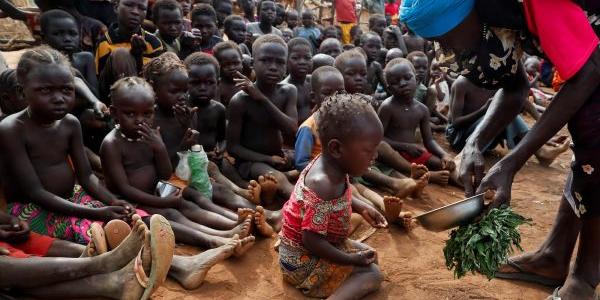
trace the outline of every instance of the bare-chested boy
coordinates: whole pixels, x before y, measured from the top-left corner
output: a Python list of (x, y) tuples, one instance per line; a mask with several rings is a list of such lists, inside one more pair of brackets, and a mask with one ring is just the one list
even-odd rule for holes
[[(416, 165), (412, 166), (409, 162), (395, 151), (383, 140), (378, 148), (379, 159), (385, 162), (389, 167), (384, 170), (376, 168), (372, 168), (363, 175), (364, 183), (373, 184), (380, 188), (389, 190), (394, 194), (402, 198), (412, 194), (418, 196), (427, 184), (429, 175), (425, 166)], [(367, 88), (367, 69), (365, 56), (358, 50), (350, 50), (343, 53), (335, 59), (335, 67), (341, 72), (344, 79), (344, 84), (346, 92), (351, 93), (363, 93)], [(407, 178), (399, 172), (410, 173), (411, 178)], [(373, 102), (370, 104), (377, 104)]]
[[(283, 142), (282, 137), (294, 137), (297, 130), (297, 110), (296, 106), (297, 90), (293, 85), (279, 82), (284, 78), (288, 51), (287, 46), (281, 37), (271, 34), (267, 34), (258, 38), (253, 44), (252, 51), (254, 55), (254, 70), (256, 74), (256, 82), (252, 82), (239, 73), (238, 85), (242, 90), (233, 97), (228, 107), (227, 150), (235, 159), (235, 164), (241, 176), (246, 179), (255, 178), (272, 172), (279, 183), (279, 192), (283, 199), (288, 199), (294, 187), (282, 171), (288, 171), (291, 167), (290, 161), (284, 157), (282, 150)], [(269, 201), (273, 199), (260, 199)]]
[[(384, 101), (380, 107), (378, 113), (384, 128), (384, 139), (397, 151), (410, 162), (425, 165), (429, 168), (432, 182), (447, 185), (451, 173), (455, 167), (452, 157), (445, 152), (435, 141), (432, 136), (429, 119), (429, 111), (427, 107), (414, 99), (417, 83), (413, 65), (406, 59), (398, 58), (389, 62), (385, 70), (385, 77), (387, 89), (392, 96)], [(425, 149), (416, 143), (415, 133), (417, 128), (420, 129)]]
[(406, 58), (413, 64), (415, 71), (415, 77), (417, 82), (417, 86), (415, 94), (415, 100), (422, 103), (427, 106), (430, 112), (430, 121), (432, 130), (439, 131), (443, 131), (447, 122), (447, 118), (437, 110), (437, 89), (433, 86), (428, 86), (429, 76), (429, 60), (426, 54), (420, 51), (409, 52)]
[(24, 53), (17, 67), (17, 77), (24, 100), (28, 103), (28, 108), (7, 117), (0, 124), (0, 148), (1, 170), (10, 214), (30, 223), (31, 231), (87, 245), (90, 239), (87, 232), (93, 220), (104, 221), (115, 219), (127, 219), (135, 212), (131, 204), (119, 199), (102, 186), (92, 171), (84, 150), (80, 122), (73, 116), (68, 114), (74, 102), (74, 82), (70, 64), (67, 58), (55, 50), (48, 47), (38, 47)]
[(301, 124), (311, 115), (311, 99), (310, 95), (311, 91), (311, 83), (309, 74), (311, 73), (313, 67), (312, 64), (312, 46), (305, 38), (298, 37), (288, 41), (288, 61), (287, 63), (289, 74), (290, 75), (281, 82), (294, 85), (297, 90), (297, 103), (298, 123)]
[(242, 53), (238, 45), (230, 41), (218, 43), (213, 49), (213, 54), (218, 61), (220, 66), (220, 71), (218, 98), (220, 103), (227, 107), (232, 97), (240, 90), (236, 85), (234, 80), (239, 72), (243, 72), (242, 57)]
[(377, 60), (380, 50), (382, 46), (382, 42), (380, 36), (372, 32), (363, 34), (360, 38), (360, 44), (362, 48), (365, 52), (367, 57), (367, 63), (368, 71), (367, 75), (368, 85), (369, 89), (364, 92), (370, 95), (376, 91), (378, 85), (383, 82), (383, 69), (381, 65)]
[[(490, 90), (479, 87), (472, 83), (463, 76), (459, 76), (452, 86), (449, 115), (449, 123), (446, 133), (446, 137), (451, 147), (458, 151), (462, 150), (469, 136), (474, 132), (476, 127), (481, 122), (489, 107), (497, 90)], [(521, 116), (517, 116), (494, 141), (485, 147), (484, 151), (491, 150), (499, 143), (503, 143), (510, 149), (514, 148), (529, 130), (528, 126), (524, 121)], [(568, 150), (571, 139), (564, 137), (556, 137), (548, 142), (535, 153), (536, 157), (542, 165), (550, 165), (559, 154)]]

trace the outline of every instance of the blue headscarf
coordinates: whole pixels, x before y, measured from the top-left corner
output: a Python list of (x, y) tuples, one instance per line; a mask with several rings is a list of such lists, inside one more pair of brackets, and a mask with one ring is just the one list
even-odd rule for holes
[(475, 0), (403, 0), (400, 10), (400, 20), (406, 24), (413, 32), (422, 37), (427, 38), (438, 37), (450, 31), (463, 21), (473, 9)]

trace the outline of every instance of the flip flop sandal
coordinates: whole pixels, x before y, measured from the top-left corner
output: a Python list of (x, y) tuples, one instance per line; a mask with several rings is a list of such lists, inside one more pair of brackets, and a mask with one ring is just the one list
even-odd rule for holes
[(150, 276), (145, 287), (145, 290), (140, 300), (147, 300), (155, 290), (165, 281), (171, 265), (175, 243), (174, 233), (173, 232), (169, 222), (162, 216), (157, 214), (153, 214), (150, 220), (150, 240), (152, 262)]
[(543, 276), (527, 272), (526, 272), (517, 264), (512, 260), (508, 258), (507, 264), (519, 272), (497, 272), (495, 276), (496, 278), (521, 281), (533, 283), (551, 287), (558, 287), (560, 286), (565, 282), (560, 280), (548, 278)]
[(99, 255), (107, 252), (108, 248), (105, 234), (104, 230), (100, 224), (101, 223), (92, 223), (89, 230), (90, 230), (90, 234), (91, 240), (94, 244), (95, 250), (97, 255)]
[(108, 222), (104, 227), (104, 231), (106, 238), (107, 245), (109, 250), (113, 250), (129, 235), (131, 231), (131, 227), (127, 223), (122, 220), (115, 219)]

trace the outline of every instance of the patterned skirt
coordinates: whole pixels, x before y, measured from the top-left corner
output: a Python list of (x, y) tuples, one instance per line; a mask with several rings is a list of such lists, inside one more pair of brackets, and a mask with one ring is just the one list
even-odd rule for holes
[[(284, 280), (298, 289), (305, 295), (309, 297), (320, 298), (326, 298), (335, 292), (353, 271), (353, 265), (339, 265), (313, 255), (302, 247), (292, 245), (284, 239), (281, 239), (281, 243), (279, 247), (279, 257), (281, 270)], [(347, 242), (342, 244), (338, 247), (342, 251), (350, 253), (359, 251), (359, 249), (353, 249), (351, 243)]]
[[(90, 226), (94, 221), (73, 216), (68, 216), (56, 214), (48, 211), (36, 204), (30, 203), (10, 202), (7, 207), (8, 211), (11, 215), (18, 217), (21, 220), (28, 222), (32, 231), (40, 234), (81, 244), (87, 244), (90, 240)], [(98, 208), (106, 206), (102, 202), (95, 200), (84, 191), (79, 185), (75, 185), (73, 195), (68, 201), (83, 206), (93, 208)]]

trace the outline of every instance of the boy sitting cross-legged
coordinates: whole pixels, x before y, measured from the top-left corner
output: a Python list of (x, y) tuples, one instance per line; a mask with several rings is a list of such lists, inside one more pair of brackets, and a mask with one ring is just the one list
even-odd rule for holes
[[(252, 82), (247, 78), (240, 74), (237, 83), (242, 90), (233, 97), (228, 107), (227, 150), (235, 159), (236, 167), (244, 179), (253, 178), (272, 172), (279, 183), (279, 191), (283, 199), (287, 199), (293, 190), (293, 186), (282, 171), (286, 171), (291, 168), (290, 163), (284, 156), (282, 149), (283, 143), (282, 137), (294, 137), (297, 130), (297, 110), (296, 106), (297, 90), (293, 85), (280, 83), (285, 73), (288, 47), (280, 36), (269, 34), (258, 38), (253, 45), (254, 63), (254, 68), (256, 75), (256, 82)], [(270, 201), (274, 199), (260, 199), (264, 201)]]
[[(431, 133), (428, 108), (423, 104), (414, 100), (414, 94), (416, 90), (416, 81), (414, 67), (407, 59), (398, 58), (389, 62), (385, 70), (385, 78), (387, 89), (392, 96), (384, 101), (380, 107), (378, 113), (384, 127), (384, 140), (388, 143), (406, 159), (412, 163), (423, 164), (429, 168), (431, 181), (445, 186), (448, 182), (451, 173), (455, 167), (453, 160), (434, 140)], [(425, 148), (417, 144), (415, 138), (416, 128), (420, 128)]]

